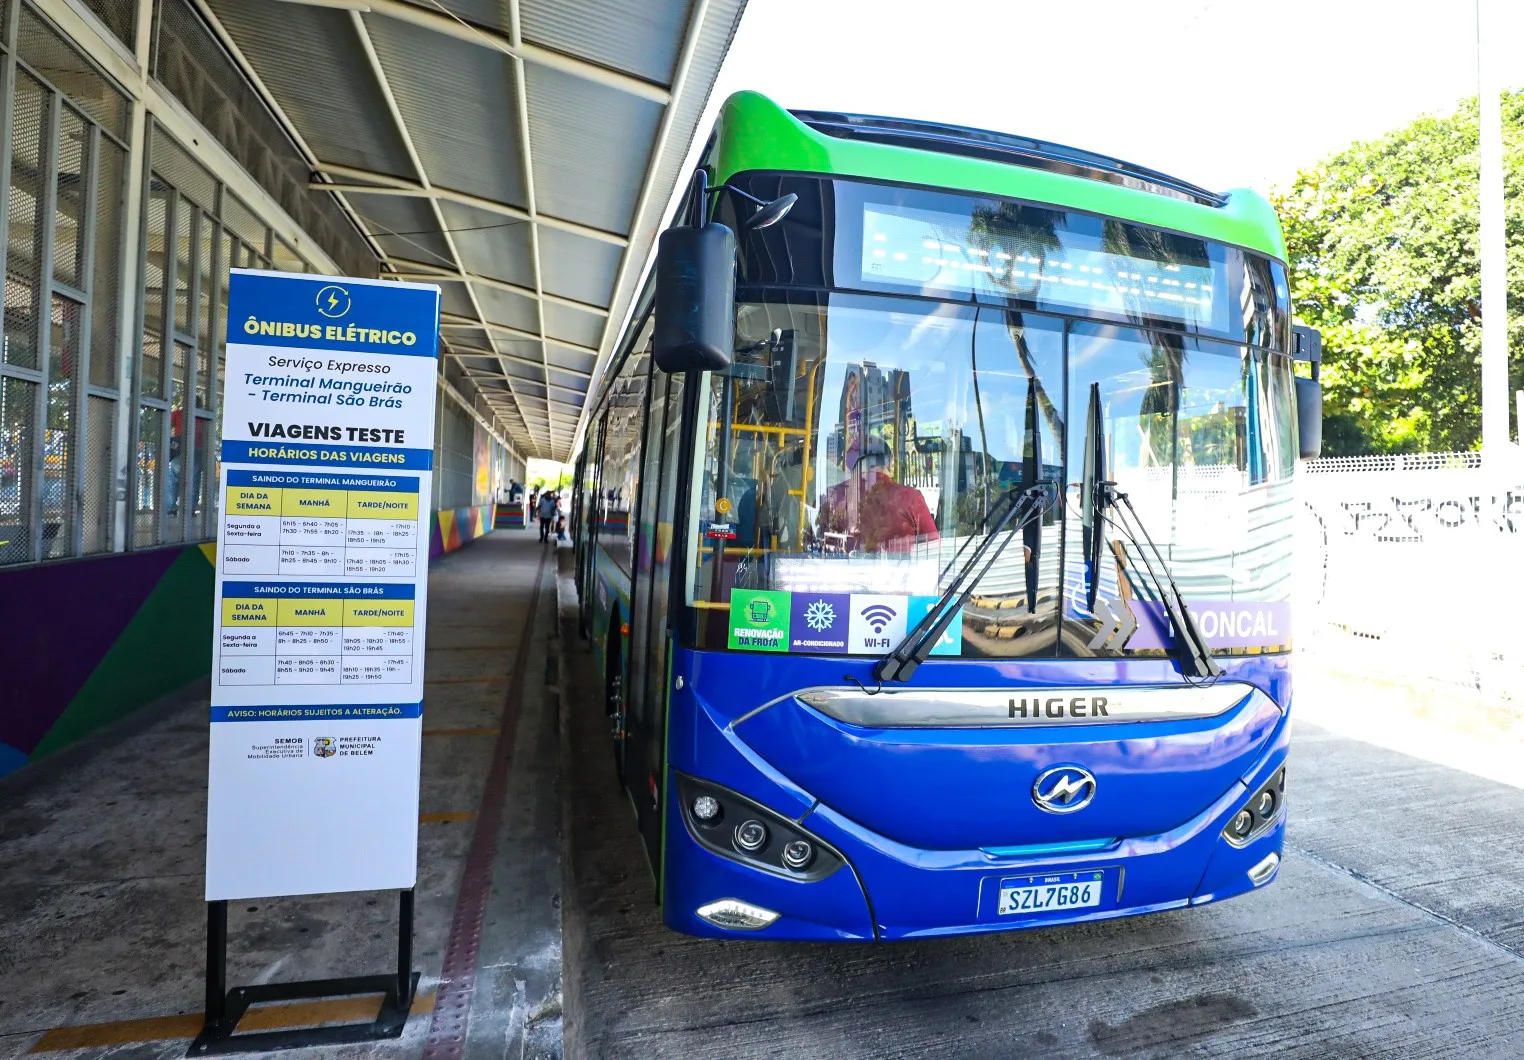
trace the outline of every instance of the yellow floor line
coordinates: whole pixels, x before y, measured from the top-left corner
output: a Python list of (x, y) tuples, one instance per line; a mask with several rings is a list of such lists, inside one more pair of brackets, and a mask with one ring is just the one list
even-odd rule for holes
[[(30, 1054), (195, 1037), (201, 1030), (203, 1018), (200, 1013), (58, 1028), (48, 1031), (30, 1048)], [(373, 1020), (379, 1011), (381, 994), (323, 1000), (265, 1005), (248, 1010), (239, 1024), (238, 1032), (278, 1030)], [(429, 1014), (434, 1008), (435, 994), (431, 991), (416, 995), (411, 1010), (412, 1015)]]
[(470, 820), (476, 816), (476, 811), (445, 811), (437, 812), (420, 813), (419, 818), (420, 823), (435, 823)]
[(499, 735), (501, 730), (497, 728), (462, 728), (458, 729), (440, 729), (426, 730), (422, 733), (425, 737), (432, 736), (492, 736)]

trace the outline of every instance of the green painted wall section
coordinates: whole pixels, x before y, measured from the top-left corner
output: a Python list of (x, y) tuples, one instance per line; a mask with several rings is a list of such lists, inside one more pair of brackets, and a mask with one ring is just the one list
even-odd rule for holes
[(213, 563), (200, 547), (185, 548), (165, 573), (97, 667), (32, 754), (35, 761), (210, 673), (212, 638)]
[(722, 183), (737, 173), (759, 170), (814, 173), (858, 177), (931, 187), (971, 191), (1076, 209), (1186, 233), (1250, 249), (1284, 260), (1287, 253), (1278, 220), (1267, 199), (1248, 189), (1233, 189), (1225, 206), (1218, 208), (1076, 176), (979, 159), (838, 138), (813, 131), (762, 94), (748, 91), (733, 94), (721, 108), (709, 161), (714, 184)]

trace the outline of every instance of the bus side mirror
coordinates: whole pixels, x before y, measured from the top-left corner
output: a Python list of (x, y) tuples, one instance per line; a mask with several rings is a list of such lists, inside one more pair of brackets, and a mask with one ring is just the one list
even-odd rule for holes
[(726, 226), (713, 222), (701, 225), (673, 227), (662, 233), (658, 242), (655, 276), (653, 355), (658, 367), (670, 374), (703, 371), (722, 371), (730, 366), (734, 339), (734, 299), (737, 244), (734, 233)]
[(1321, 333), (1314, 328), (1298, 325), (1293, 328), (1293, 360), (1311, 363), (1311, 378), (1296, 377), (1294, 381), (1300, 444), (1300, 458), (1315, 459), (1320, 456), (1322, 439), (1322, 397), (1319, 377), (1321, 358)]

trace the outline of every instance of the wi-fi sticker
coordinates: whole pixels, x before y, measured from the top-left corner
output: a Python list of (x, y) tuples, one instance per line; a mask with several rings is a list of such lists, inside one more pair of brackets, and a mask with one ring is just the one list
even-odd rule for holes
[(882, 604), (874, 604), (863, 609), (860, 614), (873, 628), (876, 634), (881, 633), (886, 625), (896, 617), (896, 612), (891, 608)]

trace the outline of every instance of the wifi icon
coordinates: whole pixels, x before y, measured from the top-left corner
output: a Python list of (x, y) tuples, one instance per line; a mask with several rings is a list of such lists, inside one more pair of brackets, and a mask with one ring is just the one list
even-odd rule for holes
[(859, 614), (870, 624), (876, 634), (880, 634), (883, 630), (896, 616), (897, 612), (886, 605), (876, 604), (864, 608)]

